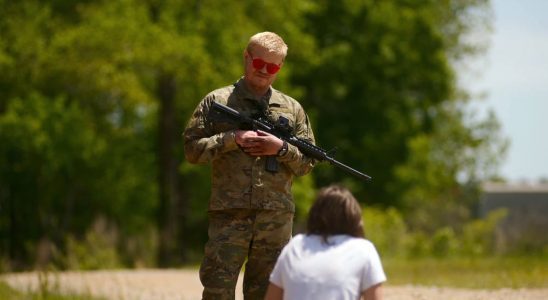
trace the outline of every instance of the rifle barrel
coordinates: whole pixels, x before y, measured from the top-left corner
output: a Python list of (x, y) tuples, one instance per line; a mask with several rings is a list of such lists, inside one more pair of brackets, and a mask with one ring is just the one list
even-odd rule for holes
[(373, 178), (372, 177), (357, 170), (353, 168), (338, 161), (331, 157), (326, 157), (326, 159), (329, 163), (338, 167), (358, 177), (367, 181), (371, 180)]
[(243, 120), (252, 122), (255, 128), (268, 132), (297, 147), (306, 155), (314, 159), (321, 161), (325, 160), (343, 170), (367, 181), (372, 179), (370, 176), (342, 163), (331, 157), (321, 148), (315, 145), (286, 132), (279, 132), (269, 122), (265, 122), (262, 120), (257, 120), (250, 118), (246, 118), (237, 111), (229, 107), (214, 101), (212, 104), (212, 109), (218, 112), (227, 114), (232, 117), (232, 119), (241, 121)]

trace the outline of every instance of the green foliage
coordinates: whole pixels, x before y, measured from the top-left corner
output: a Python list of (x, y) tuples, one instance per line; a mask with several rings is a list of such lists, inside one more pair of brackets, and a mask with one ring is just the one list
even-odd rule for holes
[(42, 249), (42, 251), (50, 251), (51, 259), (49, 266), (56, 269), (85, 270), (112, 269), (126, 267), (137, 267), (139, 268), (155, 266), (157, 243), (156, 231), (151, 228), (143, 230), (140, 235), (121, 235), (119, 230), (113, 223), (109, 223), (107, 219), (103, 217), (98, 217), (83, 237), (76, 237), (72, 235), (66, 236), (65, 249), (57, 249), (55, 245), (49, 245), (51, 249)]
[(460, 232), (448, 226), (439, 228), (431, 234), (421, 231), (412, 231), (404, 220), (403, 215), (397, 210), (393, 208), (385, 209), (366, 207), (363, 212), (363, 216), (366, 238), (372, 241), (383, 257), (416, 258), (429, 257), (444, 258), (467, 257), (481, 257), (501, 251), (495, 243), (497, 225), (502, 221), (506, 213), (504, 210), (492, 212), (483, 219), (474, 219), (464, 223)]
[(496, 234), (497, 226), (507, 215), (508, 211), (504, 209), (500, 209), (490, 213), (484, 218), (480, 220), (474, 220), (467, 223), (463, 226), (461, 246), (461, 253), (467, 256), (483, 256), (488, 255), (491, 253), (502, 252), (503, 249), (500, 249), (496, 243)]
[(426, 257), (430, 256), (431, 252), (430, 243), (430, 236), (428, 236), (423, 232), (418, 231), (412, 233), (406, 238), (405, 243), (405, 249), (400, 252), (406, 253), (400, 256), (404, 256), (414, 259), (412, 258)]
[(363, 211), (363, 219), (366, 238), (372, 241), (380, 253), (384, 256), (394, 256), (399, 254), (404, 250), (405, 244), (405, 239), (407, 235), (407, 227), (401, 214), (396, 208), (389, 208), (385, 210), (371, 207), (366, 207)]
[(443, 227), (436, 231), (435, 235), (432, 237), (431, 246), (431, 250), (432, 254), (436, 257), (445, 257), (453, 255), (457, 251), (458, 243), (455, 233), (453, 229), (449, 227)]
[(430, 233), (446, 225), (457, 227), (464, 222), (470, 219), (470, 214), (479, 198), (479, 178), (491, 178), (497, 175), (493, 167), (497, 164), (503, 152), (493, 155), (487, 154), (505, 150), (506, 143), (503, 138), (495, 134), (499, 129), (499, 125), (493, 117), (478, 123), (472, 123), (465, 127), (460, 116), (463, 112), (459, 112), (457, 116), (452, 116), (453, 109), (446, 109), (440, 112), (444, 117), (444, 122), (437, 123), (431, 133), (423, 133), (409, 140), (408, 146), (411, 155), (408, 161), (395, 169), (395, 176), (398, 180), (398, 184), (393, 184), (392, 188), (398, 191), (410, 225), (413, 230), (421, 230)]
[(393, 258), (383, 259), (383, 265), (390, 285), (415, 285), (462, 288), (483, 289), (503, 289), (510, 288), (514, 289), (531, 288), (548, 288), (548, 283), (545, 279), (548, 275), (548, 266), (546, 256), (490, 256), (486, 257), (469, 258), (465, 257), (440, 259), (431, 257), (402, 259), (403, 258)]
[[(3, 166), (2, 177), (11, 179), (1, 183), (5, 195), (12, 199), (25, 199), (25, 201), (10, 201), (7, 205), (7, 214), (1, 225), (0, 230), (5, 233), (18, 231), (18, 235), (10, 235), (7, 244), (9, 250), (20, 249), (28, 252), (17, 251), (20, 256), (32, 255), (38, 240), (46, 235), (57, 244), (62, 244), (65, 233), (70, 232), (76, 235), (83, 234), (99, 214), (103, 214), (121, 224), (125, 234), (136, 234), (147, 224), (146, 217), (153, 207), (149, 197), (150, 185), (143, 185), (148, 176), (140, 173), (144, 165), (123, 164), (119, 157), (142, 158), (140, 163), (146, 163), (146, 155), (141, 157), (135, 141), (125, 141), (124, 135), (107, 137), (98, 131), (91, 118), (78, 104), (61, 98), (51, 99), (35, 94), (24, 100), (16, 99), (9, 104), (6, 111), (0, 118), (0, 139), (5, 142), (0, 146), (0, 160)], [(123, 146), (112, 148), (108, 144), (122, 142)]]
[[(2, 183), (2, 189), (11, 198), (25, 201), (10, 201), (8, 208), (9, 219), (0, 230), (7, 232), (18, 232), (18, 236), (10, 236), (11, 247), (18, 248), (27, 243), (34, 243), (43, 235), (63, 231), (63, 226), (70, 226), (75, 230), (82, 229), (93, 212), (89, 206), (94, 199), (87, 194), (99, 170), (97, 164), (104, 152), (105, 141), (100, 139), (93, 131), (91, 123), (77, 106), (62, 99), (51, 100), (38, 95), (34, 95), (24, 100), (16, 99), (11, 102), (6, 111), (0, 118), (0, 139), (5, 142), (0, 146), (0, 161), (3, 166), (2, 177), (11, 179)], [(75, 210), (80, 212), (78, 219), (73, 219), (61, 213), (73, 214)], [(95, 199), (99, 201), (92, 206), (99, 208), (100, 199)]]
[[(311, 175), (295, 180), (296, 226), (303, 222), (317, 187), (339, 182), (349, 187), (361, 202), (379, 205), (373, 210), (364, 212), (367, 233), (389, 255), (430, 255), (435, 247), (441, 256), (453, 252), (452, 240), (466, 237), (467, 253), (488, 254), (491, 245), (476, 246), (483, 225), (470, 225), (471, 211), (479, 196), (478, 183), (493, 176), (505, 148), (495, 117), (473, 121), (464, 109), (469, 96), (457, 86), (454, 64), (477, 52), (481, 45), (470, 44), (465, 36), (471, 28), (487, 28), (490, 20), (488, 0), (422, 2), (398, 0), (380, 1), (189, 1), (154, 0), (90, 1), (4, 1), (0, 13), (0, 175), (0, 235), (8, 237), (0, 243), (3, 269), (32, 267), (39, 254), (39, 240), (51, 241), (55, 253), (69, 253), (63, 265), (78, 268), (102, 267), (96, 259), (102, 256), (106, 266), (153, 266), (156, 252), (165, 242), (162, 233), (168, 223), (173, 231), (169, 238), (179, 254), (200, 253), (207, 238), (207, 201), (209, 197), (209, 168), (184, 163), (180, 135), (190, 114), (200, 99), (212, 89), (231, 84), (242, 75), (242, 50), (252, 33), (267, 30), (278, 32), (289, 44), (289, 56), (274, 86), (299, 100), (309, 114), (320, 147), (338, 147), (338, 159), (373, 176), (373, 182), (365, 185), (329, 166), (319, 165)], [(100, 216), (110, 225), (100, 234), (94, 231), (94, 223)], [(165, 175), (172, 179), (166, 186)], [(435, 246), (428, 241), (435, 236)]]
[(293, 195), (296, 209), (295, 216), (295, 222), (306, 222), (309, 210), (316, 196), (314, 184), (312, 176), (305, 176), (297, 178), (293, 184)]
[(115, 230), (108, 228), (105, 219), (98, 219), (91, 230), (85, 235), (85, 239), (80, 242), (70, 236), (68, 237), (66, 254), (64, 263), (67, 269), (78, 270), (86, 270), (109, 269), (120, 268), (122, 265), (116, 248), (118, 237)]
[[(431, 160), (430, 152), (426, 152), (425, 167), (445, 176), (425, 178), (423, 173), (414, 178), (422, 184), (432, 179), (440, 183), (432, 183), (451, 191), (460, 184), (452, 184), (461, 173), (452, 166), (458, 166), (458, 158), (471, 147), (470, 152), (476, 154), (479, 146), (489, 144), (488, 140), (475, 138), (471, 131), (467, 131), (466, 119), (461, 113), (468, 96), (457, 87), (454, 63), (481, 49), (465, 39), (472, 25), (482, 28), (489, 20), (487, 1), (468, 1), (416, 2), (392, 0), (388, 1), (319, 1), (307, 15), (305, 24), (315, 40), (314, 58), (304, 62), (304, 66), (295, 72), (295, 82), (304, 86), (307, 92), (302, 99), (314, 121), (318, 144), (338, 146), (340, 159), (373, 176), (373, 185), (354, 184), (355, 193), (364, 202), (401, 207), (408, 204), (406, 193), (415, 187), (400, 177), (401, 168), (414, 168), (410, 164), (420, 152), (412, 148), (417, 139), (428, 138), (449, 120), (452, 127), (461, 130), (462, 145), (446, 153), (445, 148), (439, 150), (439, 159)], [(334, 169), (325, 168), (316, 171), (319, 185), (339, 180)], [(485, 166), (472, 162), (466, 166), (481, 171)], [(497, 156), (498, 152), (482, 152), (482, 156)], [(449, 140), (452, 135), (439, 135)], [(437, 164), (442, 160), (448, 163)], [(426, 201), (434, 200), (429, 196)]]

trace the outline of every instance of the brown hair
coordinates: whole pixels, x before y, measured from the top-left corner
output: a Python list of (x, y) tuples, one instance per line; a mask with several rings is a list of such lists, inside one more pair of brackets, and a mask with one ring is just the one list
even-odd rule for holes
[(361, 207), (355, 198), (349, 190), (339, 185), (331, 185), (320, 190), (316, 199), (309, 212), (307, 224), (307, 234), (312, 234), (321, 235), (327, 244), (327, 239), (330, 235), (343, 234), (364, 238), (364, 233)]

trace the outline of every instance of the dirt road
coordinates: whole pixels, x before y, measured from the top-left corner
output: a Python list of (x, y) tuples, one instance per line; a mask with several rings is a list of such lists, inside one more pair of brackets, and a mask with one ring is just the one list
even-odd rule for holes
[[(169, 300), (173, 299), (184, 300), (193, 300), (200, 299), (202, 289), (196, 270), (121, 270), (115, 271), (73, 272), (50, 273), (47, 281), (39, 278), (38, 273), (3, 274), (0, 278), (11, 286), (22, 291), (34, 290), (42, 286), (47, 286), (51, 289), (66, 292), (89, 294), (115, 300)], [(385, 300), (427, 300), (431, 299), (456, 300), (508, 299), (517, 300), (548, 300), (548, 289), (517, 289), (477, 290), (414, 286), (392, 286), (388, 284), (384, 289)], [(244, 299), (241, 295), (241, 279), (237, 286), (236, 299)]]

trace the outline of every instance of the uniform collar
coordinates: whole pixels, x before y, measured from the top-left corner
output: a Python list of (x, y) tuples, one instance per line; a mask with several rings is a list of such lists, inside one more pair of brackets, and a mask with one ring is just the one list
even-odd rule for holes
[(269, 103), (272, 95), (272, 87), (269, 87), (269, 88), (266, 94), (260, 97), (259, 97), (255, 95), (249, 90), (244, 81), (244, 78), (242, 77), (234, 84), (235, 88), (235, 90), (238, 96), (244, 99), (253, 100), (260, 102), (262, 102)]

